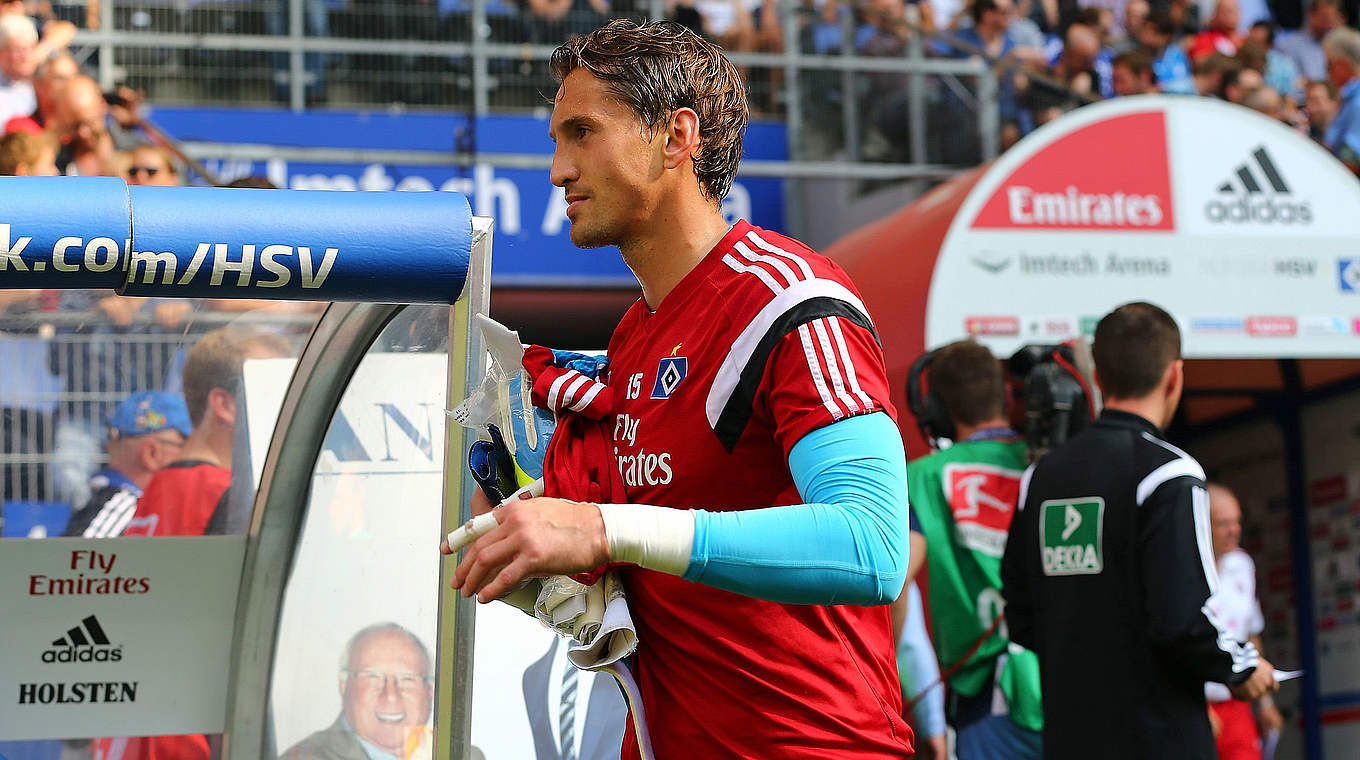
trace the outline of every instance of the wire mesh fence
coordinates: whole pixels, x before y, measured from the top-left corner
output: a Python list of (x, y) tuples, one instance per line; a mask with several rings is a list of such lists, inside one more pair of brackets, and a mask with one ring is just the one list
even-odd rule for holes
[[(872, 161), (909, 164), (974, 164), (996, 154), (997, 72), (985, 61), (960, 54), (925, 34), (906, 17), (887, 24), (856, 4), (837, 4), (835, 0), (752, 3), (736, 0), (750, 15), (714, 14), (724, 3), (676, 3), (665, 9), (588, 0), (567, 3), (533, 0), (522, 6), (509, 0), (254, 0), (230, 2), (187, 2), (183, 0), (111, 0), (100, 5), (97, 27), (78, 34), (76, 51), (107, 87), (120, 83), (145, 91), (152, 103), (209, 105), (418, 109), (473, 112), (531, 112), (546, 107), (557, 87), (546, 66), (553, 47), (571, 36), (589, 31), (615, 17), (642, 19), (659, 14), (693, 27), (720, 43), (745, 75), (753, 118), (786, 121), (794, 160)], [(58, 10), (77, 17), (85, 9), (58, 5)]]
[(229, 325), (275, 332), (300, 347), (317, 315), (320, 304), (285, 304), (281, 311), (264, 308), (253, 312), (217, 311), (202, 304), (184, 307), (172, 321), (152, 303), (124, 324), (101, 309), (100, 301), (112, 295), (90, 291), (46, 291), (35, 295), (29, 306), (0, 314), (0, 375), (0, 498), (5, 502), (60, 502), (80, 507), (88, 478), (105, 459), (102, 446), (114, 407), (133, 393), (152, 390), (180, 392), (180, 368), (189, 349), (207, 332)]

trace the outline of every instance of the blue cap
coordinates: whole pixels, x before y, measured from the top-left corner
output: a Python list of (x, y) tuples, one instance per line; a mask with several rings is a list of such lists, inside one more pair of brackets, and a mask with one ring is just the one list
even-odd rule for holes
[(118, 404), (109, 420), (110, 438), (131, 437), (172, 429), (177, 430), (187, 437), (193, 430), (185, 402), (179, 395), (165, 392), (147, 391), (133, 394)]

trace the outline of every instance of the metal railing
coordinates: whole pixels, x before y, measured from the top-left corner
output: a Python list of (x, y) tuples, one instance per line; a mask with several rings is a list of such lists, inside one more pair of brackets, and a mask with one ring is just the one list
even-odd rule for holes
[[(299, 111), (314, 106), (413, 108), (458, 111), (474, 116), (507, 111), (542, 111), (555, 88), (546, 66), (552, 50), (567, 34), (604, 22), (604, 16), (546, 24), (497, 0), (460, 0), (400, 5), (390, 0), (270, 0), (189, 4), (183, 0), (114, 0), (100, 4), (100, 29), (79, 31), (74, 48), (106, 88), (123, 83), (146, 90), (152, 103), (277, 104)], [(783, 120), (789, 133), (789, 160), (743, 168), (747, 174), (793, 177), (938, 178), (997, 155), (999, 126), (997, 67), (979, 58), (932, 57), (928, 49), (941, 43), (910, 23), (899, 53), (878, 58), (858, 54), (856, 40), (868, 30), (843, 13), (838, 35), (801, 0), (788, 0), (781, 6), (782, 52), (731, 52), (728, 57), (746, 72), (756, 118)], [(421, 163), (486, 162), (486, 157), (429, 153), (419, 156)], [(897, 103), (893, 130), (886, 133), (878, 116), (889, 99)], [(539, 166), (540, 156), (497, 156), (495, 160)], [(662, 18), (660, 1), (630, 16)], [(251, 149), (232, 145), (227, 152)]]

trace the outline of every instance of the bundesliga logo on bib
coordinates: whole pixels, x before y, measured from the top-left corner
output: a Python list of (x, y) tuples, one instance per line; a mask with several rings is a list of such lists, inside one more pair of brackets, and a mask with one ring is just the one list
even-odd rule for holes
[(1102, 545), (1104, 500), (1099, 497), (1087, 497), (1073, 500), (1050, 500), (1042, 503), (1040, 518), (1040, 537), (1043, 571), (1045, 575), (1054, 576), (1097, 574), (1103, 570)]

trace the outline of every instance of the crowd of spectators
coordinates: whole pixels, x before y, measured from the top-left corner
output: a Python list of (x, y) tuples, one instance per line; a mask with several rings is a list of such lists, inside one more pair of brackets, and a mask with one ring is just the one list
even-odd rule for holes
[[(857, 6), (837, 0), (824, 0), (821, 16), (810, 36), (813, 52), (838, 53), (846, 16), (851, 16), (856, 50), (865, 56), (900, 56), (913, 29), (926, 33), (926, 54), (939, 57), (978, 58), (990, 64), (999, 77), (1000, 146), (1003, 150), (1031, 130), (1075, 108), (1103, 99), (1157, 93), (1211, 97), (1245, 106), (1280, 121), (1322, 143), (1354, 171), (1360, 170), (1360, 32), (1348, 24), (1343, 0), (1306, 0), (1294, 15), (1295, 29), (1283, 29), (1272, 16), (1272, 6), (1261, 0), (1161, 0), (915, 0), (864, 0)], [(960, 136), (959, 123), (971, 117), (969, 100), (953, 83), (932, 80), (928, 118), (932, 142), (947, 163), (971, 163), (979, 158), (977, 146)], [(904, 109), (907, 87), (904, 77), (882, 89), (880, 80), (868, 89), (867, 120), (878, 133), (887, 157), (902, 160), (909, 137)]]
[[(125, 298), (108, 291), (66, 290), (0, 290), (0, 354), (25, 368), (15, 373), (0, 393), (4, 500), (56, 500), (82, 504), (87, 480), (100, 455), (100, 433), (109, 409), (128, 393), (173, 387), (182, 346), (206, 330), (231, 318), (230, 313), (267, 307), (279, 311), (316, 310), (314, 305), (248, 301)], [(40, 31), (21, 1), (0, 5), (0, 176), (118, 176), (131, 185), (179, 186), (183, 178), (170, 144), (153, 132), (139, 131), (139, 94), (125, 88), (106, 94), (65, 49), (75, 30), (67, 21), (48, 21)]]
[[(668, 0), (660, 4), (667, 16), (737, 53), (781, 53), (789, 44), (810, 55), (835, 55), (847, 51), (876, 58), (905, 56), (916, 34), (926, 56), (985, 60), (998, 74), (1001, 148), (1072, 108), (1102, 99), (1155, 92), (1215, 97), (1260, 111), (1318, 139), (1354, 167), (1360, 97), (1352, 86), (1360, 60), (1352, 0), (791, 0)], [(47, 128), (60, 136), (64, 168), (68, 153), (83, 173), (99, 173), (96, 164), (114, 162), (114, 147), (94, 125), (107, 112), (121, 122), (129, 109), (103, 105), (97, 89), (60, 50), (73, 38), (77, 24), (95, 20), (87, 6), (47, 5), (47, 0), (1, 0), (0, 17), (0, 123), (9, 122), (8, 130)], [(909, 143), (908, 76), (890, 71), (857, 74), (848, 92), (840, 71), (811, 69), (799, 76), (811, 131), (841, 129), (837, 113), (852, 99), (858, 106), (866, 159), (903, 160)], [(471, 0), (303, 0), (303, 34), (316, 36), (465, 41), (471, 38)], [(490, 42), (554, 44), (621, 15), (641, 17), (654, 10), (648, 0), (486, 0), (487, 34)], [(447, 94), (418, 84), (433, 69), (468, 65), (464, 58), (308, 52), (304, 57), (304, 89), (309, 103), (328, 102), (328, 71), (347, 66), (348, 79), (371, 79), (372, 97), (440, 106)], [(287, 34), (288, 3), (277, 0), (192, 4), (176, 17), (155, 14), (155, 0), (138, 0), (114, 18), (128, 30)], [(928, 143), (935, 160), (966, 165), (980, 158), (980, 140), (959, 125), (976, 123), (975, 81), (932, 77), (927, 80)], [(551, 86), (543, 61), (492, 61), (496, 104), (537, 106)], [(787, 98), (780, 67), (745, 67), (755, 113), (778, 117)], [(274, 99), (288, 99), (288, 54), (259, 54), (255, 60), (272, 71)], [(240, 51), (193, 50), (183, 55), (228, 69), (242, 62)], [(783, 11), (795, 10), (791, 26)]]

